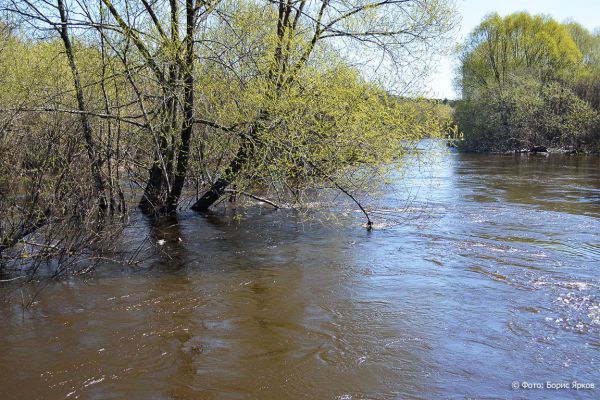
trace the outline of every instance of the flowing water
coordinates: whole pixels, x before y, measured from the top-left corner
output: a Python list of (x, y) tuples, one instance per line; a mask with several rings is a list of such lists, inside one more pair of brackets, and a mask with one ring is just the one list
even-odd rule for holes
[[(189, 214), (151, 226), (142, 219), (127, 233), (133, 238), (147, 235), (167, 242), (149, 251), (141, 268), (105, 268), (88, 277), (23, 286), (9, 283), (0, 288), (0, 340), (0, 399), (436, 399), (457, 398), (600, 399), (600, 158), (588, 157), (507, 156), (448, 154), (431, 167), (413, 170), (396, 189), (379, 199), (372, 233), (361, 227), (360, 214), (340, 215), (336, 223), (309, 223), (290, 212), (248, 209), (240, 221), (224, 211), (208, 216)], [(512, 389), (513, 383), (570, 383), (595, 384), (595, 389)], [(40, 290), (32, 306), (24, 311), (21, 302), (35, 290)]]

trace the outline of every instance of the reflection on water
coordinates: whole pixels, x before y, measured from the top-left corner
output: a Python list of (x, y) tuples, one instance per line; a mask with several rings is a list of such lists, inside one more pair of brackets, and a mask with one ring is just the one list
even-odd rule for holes
[[(1, 318), (0, 389), (3, 399), (65, 398), (120, 399), (305, 398), (309, 399), (506, 398), (598, 398), (600, 394), (599, 363), (600, 341), (600, 159), (589, 157), (525, 157), (450, 154), (432, 168), (408, 174), (398, 192), (391, 191), (379, 202), (379, 228), (369, 234), (355, 221), (335, 227), (302, 224), (289, 213), (251, 210), (242, 222), (233, 222), (229, 216), (216, 214), (206, 217), (191, 214), (149, 225), (143, 220), (128, 233), (132, 238), (150, 234), (152, 241), (166, 240), (150, 252), (141, 270), (103, 270), (93, 277), (27, 287), (9, 285), (2, 288)], [(510, 385), (514, 381), (575, 381), (596, 383), (596, 391), (513, 391)], [(33, 307), (23, 313), (20, 298), (42, 288)], [(407, 188), (411, 188), (411, 205), (405, 209)]]

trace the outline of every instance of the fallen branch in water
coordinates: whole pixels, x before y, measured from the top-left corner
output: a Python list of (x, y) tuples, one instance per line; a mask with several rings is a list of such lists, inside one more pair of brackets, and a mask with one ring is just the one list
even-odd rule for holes
[(226, 189), (225, 192), (244, 195), (258, 201), (263, 202), (270, 205), (276, 209), (280, 208), (278, 205), (271, 201), (267, 199), (242, 191), (231, 189)]
[(329, 177), (327, 178), (342, 192), (347, 195), (350, 199), (356, 203), (367, 219), (366, 230), (371, 231), (373, 227), (373, 225), (368, 213), (367, 212), (358, 200), (349, 192), (339, 185), (336, 181)]
[[(349, 191), (345, 189), (338, 183), (336, 179), (325, 172), (309, 159), (307, 157), (303, 157), (303, 161), (307, 164), (311, 166), (314, 170), (324, 178), (333, 184), (336, 188), (342, 192), (352, 200), (360, 209), (367, 219), (367, 223), (365, 225), (366, 229), (370, 232), (373, 228), (373, 224), (367, 211), (362, 205)], [(290, 150), (292, 147), (281, 141), (278, 143), (283, 146), (286, 150)]]

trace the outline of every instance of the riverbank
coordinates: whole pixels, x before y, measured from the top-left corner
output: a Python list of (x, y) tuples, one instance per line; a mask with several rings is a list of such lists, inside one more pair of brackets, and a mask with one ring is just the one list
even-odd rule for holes
[(525, 148), (501, 151), (495, 151), (491, 150), (487, 151), (483, 150), (477, 150), (468, 148), (461, 140), (452, 140), (452, 139), (446, 142), (447, 147), (466, 153), (498, 154), (508, 155), (515, 154), (540, 154), (577, 155), (588, 155), (593, 156), (600, 155), (600, 148), (595, 150), (588, 148), (577, 148), (573, 146), (559, 147), (537, 146), (532, 146)]

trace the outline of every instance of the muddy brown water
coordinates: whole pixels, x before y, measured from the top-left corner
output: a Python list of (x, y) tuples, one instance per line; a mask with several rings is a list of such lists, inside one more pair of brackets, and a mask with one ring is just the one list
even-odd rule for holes
[[(433, 166), (408, 175), (399, 186), (377, 201), (376, 229), (369, 233), (360, 227), (360, 214), (341, 215), (336, 223), (309, 223), (290, 212), (271, 212), (266, 208), (245, 210), (241, 221), (224, 212), (207, 217), (191, 214), (152, 225), (140, 218), (127, 234), (134, 238), (150, 233), (153, 240), (165, 239), (165, 246), (151, 250), (142, 269), (107, 267), (91, 276), (29, 286), (6, 284), (0, 287), (0, 341), (0, 399), (435, 399), (458, 398), (599, 399), (600, 391), (600, 158), (591, 157), (560, 157), (447, 154)], [(593, 383), (595, 390), (512, 389), (513, 382), (545, 383), (549, 381)], [(32, 308), (22, 311), (21, 298), (42, 287)]]

